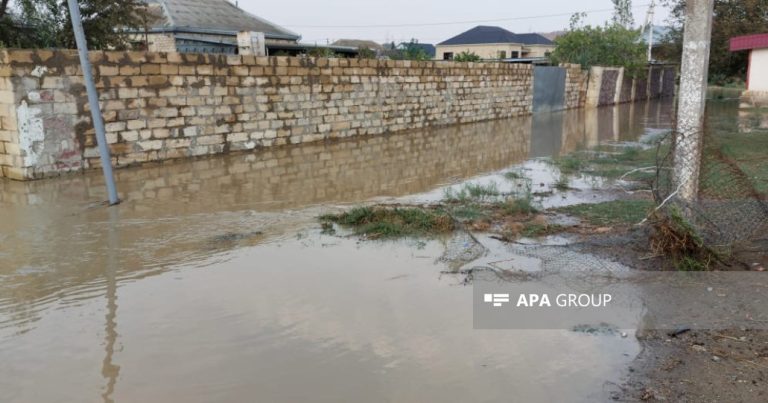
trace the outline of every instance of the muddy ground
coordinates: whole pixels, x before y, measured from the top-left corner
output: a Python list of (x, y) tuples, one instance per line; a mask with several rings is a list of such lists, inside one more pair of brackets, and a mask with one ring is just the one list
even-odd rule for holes
[(768, 402), (768, 331), (743, 329), (718, 331), (691, 331), (675, 336), (673, 332), (651, 332), (637, 335), (643, 349), (630, 368), (629, 378), (613, 396), (616, 401), (720, 402)]
[[(643, 350), (629, 369), (626, 381), (611, 395), (615, 401), (720, 402), (768, 402), (768, 331), (742, 328), (725, 330), (638, 331), (637, 336)], [(669, 270), (671, 263), (663, 258), (646, 258), (653, 255), (648, 244), (649, 229), (645, 227), (623, 227), (609, 233), (584, 236), (579, 247), (593, 254), (612, 259), (639, 270)], [(720, 264), (716, 270), (762, 270), (768, 263), (768, 246), (757, 243), (750, 245), (743, 245), (728, 262), (729, 266)]]

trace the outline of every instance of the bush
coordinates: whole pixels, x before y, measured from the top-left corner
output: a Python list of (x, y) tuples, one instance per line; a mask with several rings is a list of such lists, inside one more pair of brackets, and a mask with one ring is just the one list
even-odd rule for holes
[(481, 60), (480, 56), (474, 53), (475, 52), (469, 52), (465, 51), (460, 53), (454, 57), (453, 61), (460, 62), (476, 62)]

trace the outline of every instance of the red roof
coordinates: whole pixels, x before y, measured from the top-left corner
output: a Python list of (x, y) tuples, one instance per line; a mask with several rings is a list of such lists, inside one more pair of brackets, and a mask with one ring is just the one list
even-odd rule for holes
[(760, 34), (735, 37), (730, 40), (730, 51), (734, 52), (738, 51), (755, 49), (768, 48), (768, 33)]

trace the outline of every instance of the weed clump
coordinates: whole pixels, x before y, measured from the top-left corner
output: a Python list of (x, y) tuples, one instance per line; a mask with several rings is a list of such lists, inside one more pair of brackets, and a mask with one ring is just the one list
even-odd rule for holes
[(460, 189), (448, 188), (444, 191), (444, 200), (450, 203), (482, 202), (494, 199), (499, 197), (503, 194), (499, 190), (497, 185), (494, 181), (486, 185), (474, 184), (470, 183), (463, 185)]
[(521, 173), (517, 171), (509, 171), (505, 173), (504, 172), (504, 177), (509, 180), (517, 180), (526, 179), (524, 175)]
[(667, 214), (655, 213), (652, 220), (653, 230), (650, 240), (652, 250), (656, 255), (670, 257), (674, 265), (680, 271), (709, 271), (719, 258), (716, 253), (707, 247), (704, 240), (678, 209), (673, 207), (669, 209)]
[(587, 164), (585, 160), (577, 156), (571, 155), (561, 157), (553, 161), (555, 165), (559, 169), (561, 173), (566, 175), (578, 173), (586, 168)]
[(511, 198), (503, 202), (497, 203), (496, 206), (502, 213), (509, 216), (520, 215), (529, 215), (537, 213), (538, 209), (533, 204), (532, 197), (525, 197), (523, 198)]
[(365, 235), (369, 239), (392, 239), (413, 236), (430, 236), (454, 231), (454, 221), (447, 212), (438, 209), (414, 208), (362, 207), (357, 207), (347, 212), (333, 215), (325, 215), (320, 217), (321, 222), (330, 222), (345, 226), (352, 227), (356, 235)]
[(567, 176), (563, 175), (554, 183), (554, 188), (560, 191), (566, 191), (570, 189), (570, 182)]

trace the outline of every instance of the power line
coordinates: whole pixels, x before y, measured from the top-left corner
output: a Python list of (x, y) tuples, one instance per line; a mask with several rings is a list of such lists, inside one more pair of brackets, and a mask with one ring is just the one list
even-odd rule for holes
[[(477, 20), (473, 20), (446, 22), (422, 23), (365, 25), (301, 25), (281, 24), (294, 28), (321, 28), (344, 29), (377, 28), (393, 28), (416, 27), (439, 26), (498, 22), (514, 21), (563, 17), (569, 17), (579, 12), (570, 12), (568, 13), (563, 13), (531, 16), (503, 18), (499, 19)], [(613, 12), (614, 8), (608, 9), (595, 9), (582, 12), (589, 14), (607, 12)], [(633, 7), (633, 9), (648, 7), (650, 3), (638, 5)]]

